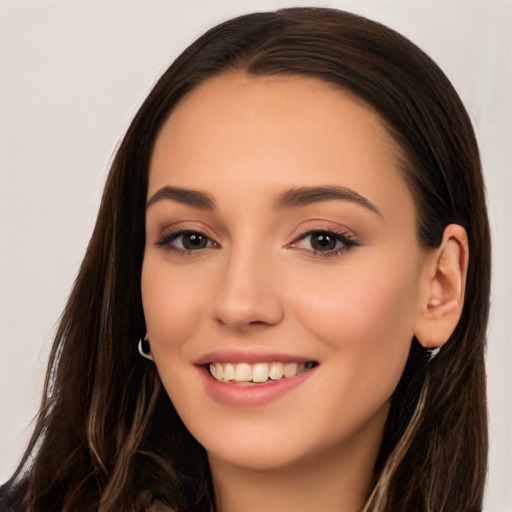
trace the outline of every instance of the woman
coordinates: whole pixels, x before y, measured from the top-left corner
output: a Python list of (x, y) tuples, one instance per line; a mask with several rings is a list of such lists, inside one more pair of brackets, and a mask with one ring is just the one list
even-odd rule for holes
[(293, 9), (242, 17), (215, 27), (190, 46), (163, 75), (131, 124), (114, 161), (91, 242), (57, 334), (51, 358), (45, 403), (25, 458), (5, 490), (3, 507), (15, 510), (140, 510), (167, 506), (177, 510), (261, 510), (271, 506), (281, 510), (481, 510), (487, 446), (483, 351), (489, 296), (489, 234), (478, 151), (469, 119), (456, 93), (438, 67), (414, 45), (387, 28), (354, 15), (326, 9)]

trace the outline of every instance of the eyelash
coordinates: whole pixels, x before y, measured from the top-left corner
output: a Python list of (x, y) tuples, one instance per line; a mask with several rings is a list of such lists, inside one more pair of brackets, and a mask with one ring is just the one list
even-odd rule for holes
[(325, 251), (312, 248), (312, 242), (310, 242), (311, 249), (304, 249), (307, 251), (312, 253), (315, 257), (326, 257), (339, 256), (353, 247), (359, 246), (360, 244), (346, 232), (333, 231), (332, 229), (313, 229), (302, 234), (293, 242), (288, 246), (292, 248), (297, 247), (298, 242), (305, 241), (308, 237), (317, 236), (325, 236), (335, 241), (336, 245), (341, 244), (341, 246), (337, 248)]
[[(170, 249), (184, 255), (190, 255), (200, 252), (205, 249), (218, 248), (222, 246), (202, 231), (190, 229), (175, 229), (167, 232), (157, 241), (155, 245)], [(350, 235), (345, 232), (340, 232), (329, 229), (312, 229), (303, 233), (287, 246), (290, 248), (301, 248), (297, 247), (298, 243), (305, 240), (309, 237), (318, 236), (323, 236), (335, 241), (336, 245), (341, 244), (341, 246), (337, 248), (324, 251), (312, 248), (312, 243), (310, 242), (311, 249), (303, 249), (317, 257), (325, 257), (338, 256), (344, 253), (351, 248), (360, 245)], [(188, 235), (196, 235), (205, 239), (207, 246), (203, 247), (188, 249), (184, 247), (178, 247), (172, 244), (178, 239)]]
[[(208, 248), (219, 248), (220, 244), (202, 231), (191, 229), (179, 229), (171, 230), (163, 234), (161, 238), (154, 244), (160, 247), (168, 248), (184, 255), (190, 255), (201, 251)], [(207, 247), (203, 247), (192, 249), (188, 249), (184, 247), (178, 247), (172, 244), (181, 237), (184, 237), (188, 235), (196, 235), (205, 239), (206, 239)]]

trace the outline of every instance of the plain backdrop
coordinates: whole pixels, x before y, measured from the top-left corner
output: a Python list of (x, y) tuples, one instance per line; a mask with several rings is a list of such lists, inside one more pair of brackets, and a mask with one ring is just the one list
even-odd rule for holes
[(47, 357), (57, 322), (75, 276), (93, 226), (107, 169), (117, 144), (134, 113), (157, 78), (181, 50), (211, 25), (240, 13), (296, 5), (320, 5), (351, 10), (387, 24), (413, 40), (437, 61), (453, 82), (469, 111), (481, 146), (493, 235), (493, 298), (487, 355), (491, 446), (486, 512), (512, 512), (512, 387), (510, 383), (512, 314), (511, 286), (512, 282), (512, 171), (512, 3), (508, 0), (453, 0), (265, 1), (261, 0), (81, 1), (11, 1), (0, 1), (0, 482), (5, 481), (14, 469), (28, 439), (41, 394)]

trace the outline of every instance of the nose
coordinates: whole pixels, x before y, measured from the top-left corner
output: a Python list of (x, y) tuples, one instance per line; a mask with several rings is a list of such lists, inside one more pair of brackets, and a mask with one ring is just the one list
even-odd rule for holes
[(252, 330), (259, 327), (276, 325), (282, 321), (284, 313), (281, 292), (278, 283), (278, 272), (273, 264), (259, 252), (248, 250), (233, 251), (226, 260), (224, 271), (219, 275), (218, 288), (214, 301), (214, 314), (217, 321), (233, 330), (242, 331)]

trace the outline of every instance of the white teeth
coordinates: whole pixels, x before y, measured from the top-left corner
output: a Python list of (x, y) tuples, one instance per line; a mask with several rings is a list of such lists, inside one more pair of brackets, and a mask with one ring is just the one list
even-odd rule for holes
[(253, 382), (254, 383), (264, 383), (269, 380), (276, 381), (285, 378), (292, 378), (316, 366), (314, 362), (302, 363), (293, 362), (284, 364), (280, 362), (262, 363), (249, 364), (247, 363), (240, 363), (236, 364), (230, 363), (221, 363), (217, 362), (209, 365), (210, 374), (218, 381), (226, 382), (233, 381), (243, 383)]
[(282, 378), (284, 374), (284, 370), (283, 363), (277, 362), (275, 362), (270, 364), (269, 372), (269, 376), (271, 380), (278, 380)]
[(224, 370), (223, 365), (220, 363), (215, 363), (216, 377), (217, 379), (222, 380), (223, 380)]
[(284, 365), (284, 375), (286, 378), (290, 378), (296, 376), (297, 372), (297, 363), (288, 363)]
[(269, 375), (269, 371), (268, 364), (263, 363), (259, 363), (252, 366), (252, 381), (260, 383), (265, 382), (268, 380)]
[(224, 367), (224, 371), (223, 380), (228, 381), (234, 380), (235, 378), (235, 372), (234, 365), (230, 363), (227, 363), (223, 365)]
[(246, 363), (241, 363), (236, 365), (235, 370), (235, 381), (240, 382), (250, 382), (252, 379), (252, 372), (251, 365), (250, 365)]

